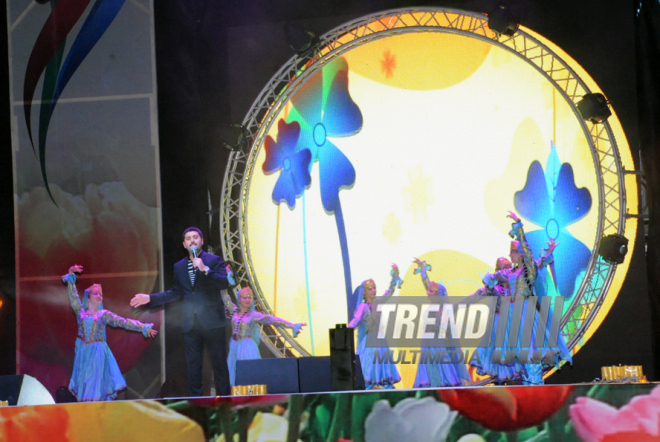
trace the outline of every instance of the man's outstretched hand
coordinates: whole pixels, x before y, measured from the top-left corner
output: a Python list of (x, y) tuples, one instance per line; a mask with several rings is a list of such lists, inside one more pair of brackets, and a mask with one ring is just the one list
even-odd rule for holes
[(146, 294), (143, 294), (139, 293), (141, 294), (137, 294), (131, 299), (130, 303), (131, 307), (135, 308), (149, 303), (150, 301), (150, 295)]

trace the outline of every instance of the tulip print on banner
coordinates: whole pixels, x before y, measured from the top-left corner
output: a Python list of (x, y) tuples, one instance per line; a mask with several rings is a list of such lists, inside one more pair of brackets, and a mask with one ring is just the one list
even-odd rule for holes
[(27, 442), (45, 440), (56, 442), (80, 442), (94, 440), (142, 440), (175, 441), (184, 440), (192, 442), (202, 442), (206, 440), (201, 426), (191, 419), (155, 401), (123, 401), (104, 403), (62, 404), (42, 406), (0, 407), (0, 441), (23, 441)]
[(451, 411), (447, 405), (429, 397), (422, 399), (406, 398), (392, 407), (387, 400), (382, 400), (375, 403), (371, 412), (365, 422), (365, 442), (374, 442), (420, 441), (440, 442), (445, 440), (457, 414), (455, 411)]
[(574, 387), (570, 386), (549, 386), (535, 387), (519, 386), (521, 387), (505, 388), (493, 387), (439, 390), (437, 395), (453, 409), (458, 411), (462, 415), (477, 422), (485, 428), (500, 431), (508, 431), (524, 429), (542, 423), (561, 408)]
[(660, 440), (660, 387), (656, 387), (648, 395), (644, 394), (633, 397), (627, 404), (618, 409), (606, 403), (587, 397), (578, 397), (575, 403), (569, 407), (569, 413), (573, 427), (584, 442), (637, 442), (656, 441)]
[(299, 395), (276, 395), (153, 401), (149, 400), (19, 407), (0, 407), (0, 440), (37, 440), (45, 434), (51, 434), (50, 439), (63, 442), (90, 440), (90, 433), (109, 440), (191, 440), (267, 442), (303, 441), (308, 442), (486, 442), (515, 440), (523, 442), (553, 441), (570, 442), (647, 442), (660, 440), (660, 387), (650, 384), (582, 384), (533, 387), (512, 386), (429, 390), (349, 392)]

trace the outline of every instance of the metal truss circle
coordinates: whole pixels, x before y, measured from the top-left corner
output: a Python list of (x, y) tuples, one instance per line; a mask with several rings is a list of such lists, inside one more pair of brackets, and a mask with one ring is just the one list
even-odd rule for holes
[[(556, 50), (545, 45), (529, 31), (521, 28), (512, 37), (499, 37), (488, 28), (486, 15), (454, 9), (426, 7), (390, 10), (365, 16), (347, 23), (330, 31), (321, 37), (320, 44), (309, 57), (291, 57), (269, 81), (256, 99), (243, 121), (247, 134), (246, 148), (232, 153), (225, 171), (221, 200), (221, 232), (223, 257), (237, 265), (237, 280), (254, 288), (259, 310), (272, 313), (258, 284), (249, 255), (246, 210), (249, 193), (247, 185), (256, 166), (257, 150), (253, 146), (260, 146), (279, 112), (300, 87), (326, 64), (350, 49), (376, 39), (413, 32), (441, 32), (457, 34), (482, 40), (515, 54), (543, 75), (571, 107), (589, 143), (598, 182), (598, 209), (600, 214), (596, 238), (585, 276), (579, 289), (562, 320), (562, 332), (571, 349), (578, 343), (598, 313), (617, 267), (604, 261), (597, 255), (598, 245), (603, 236), (614, 233), (623, 234), (625, 226), (626, 197), (623, 167), (612, 128), (608, 122), (596, 124), (582, 120), (577, 110), (577, 102), (592, 90), (559, 55)], [(305, 356), (310, 355), (287, 332), (270, 327), (263, 327), (262, 339), (277, 356)]]

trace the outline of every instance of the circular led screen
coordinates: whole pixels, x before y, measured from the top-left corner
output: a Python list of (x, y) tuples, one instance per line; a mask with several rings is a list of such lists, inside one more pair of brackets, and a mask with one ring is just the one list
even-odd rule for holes
[[(388, 287), (390, 266), (397, 263), (405, 280), (398, 296), (425, 296), (420, 276), (413, 274), (415, 257), (432, 265), (431, 279), (445, 285), (450, 296), (467, 296), (482, 286), (481, 278), (494, 267), (496, 259), (509, 253), (510, 210), (521, 215), (530, 245), (537, 259), (549, 238), (556, 239), (555, 278), (548, 278), (548, 295), (566, 297), (563, 334), (575, 352), (599, 325), (618, 292), (628, 266), (613, 267), (601, 261), (595, 249), (602, 235), (625, 232), (621, 216), (626, 198), (621, 164), (633, 169), (630, 155), (615, 114), (606, 126), (581, 121), (575, 110), (576, 96), (598, 88), (573, 60), (546, 40), (522, 28), (518, 35), (538, 44), (536, 58), (550, 55), (556, 66), (549, 68), (534, 58), (534, 53), (520, 51), (515, 40), (500, 41), (486, 28), (484, 15), (438, 9), (426, 11), (446, 20), (424, 25), (420, 13), (401, 11), (347, 25), (345, 29), (332, 33), (333, 39), (291, 79), (252, 128), (252, 150), (234, 155), (245, 167), (240, 196), (240, 256), (230, 250), (231, 237), (224, 235), (227, 258), (244, 261), (248, 280), (257, 290), (262, 309), (289, 320), (308, 323), (307, 329), (296, 339), (302, 354), (329, 355), (328, 329), (347, 321), (347, 300), (360, 282), (373, 277), (381, 294)], [(416, 366), (399, 365), (404, 387), (412, 387)], [(575, 86), (559, 81), (565, 65)], [(607, 185), (615, 189), (616, 204), (608, 203)], [(393, 16), (408, 25), (391, 26)], [(605, 308), (594, 307), (600, 298)], [(610, 156), (598, 154), (607, 147)]]

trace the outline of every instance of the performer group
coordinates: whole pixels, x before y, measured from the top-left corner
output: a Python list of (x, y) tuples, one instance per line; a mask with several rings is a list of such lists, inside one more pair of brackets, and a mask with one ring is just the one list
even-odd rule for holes
[[(272, 325), (291, 329), (295, 339), (306, 324), (289, 322), (283, 319), (257, 311), (251, 287), (240, 288), (235, 284), (230, 267), (219, 257), (201, 250), (204, 240), (201, 230), (191, 227), (184, 231), (182, 239), (188, 256), (174, 265), (174, 281), (171, 289), (160, 293), (135, 295), (129, 304), (133, 307), (153, 307), (182, 298), (183, 306), (182, 327), (189, 396), (202, 395), (202, 354), (205, 346), (212, 362), (216, 395), (228, 395), (236, 380), (236, 364), (238, 360), (261, 359), (259, 348), (260, 325)], [(494, 272), (483, 277), (483, 285), (473, 296), (497, 296), (498, 302), (489, 345), (476, 348), (479, 357), (470, 360), (470, 364), (479, 375), (490, 377), (495, 383), (543, 384), (543, 373), (550, 365), (519, 360), (522, 349), (519, 342), (516, 347), (495, 347), (495, 337), (502, 306), (500, 298), (504, 296), (541, 296), (539, 284), (543, 285), (544, 270), (553, 263), (552, 253), (557, 245), (551, 238), (539, 261), (535, 261), (525, 237), (522, 221), (512, 211), (508, 215), (512, 220), (510, 259), (502, 257), (497, 259)], [(97, 283), (86, 289), (81, 302), (76, 286), (77, 274), (82, 273), (83, 267), (75, 264), (62, 279), (68, 286), (69, 302), (76, 315), (78, 326), (73, 371), (69, 388), (79, 401), (113, 400), (126, 384), (105, 337), (106, 325), (142, 333), (145, 338), (154, 338), (157, 332), (152, 325), (121, 317), (103, 308), (103, 289)], [(374, 279), (367, 279), (356, 288), (349, 303), (349, 327), (357, 330), (357, 350), (367, 390), (377, 388), (392, 389), (402, 379), (392, 360), (373, 358), (376, 353), (382, 354), (389, 349), (366, 346), (369, 333), (376, 333), (372, 308), (377, 291)], [(470, 383), (472, 378), (465, 363), (449, 364), (425, 359), (418, 364), (413, 388), (458, 386)], [(423, 288), (428, 296), (448, 296), (447, 290), (442, 284), (429, 280), (431, 267), (425, 262), (415, 258), (416, 269), (414, 273), (420, 275)], [(572, 363), (571, 355), (560, 333), (556, 347), (539, 349), (556, 353), (552, 366), (559, 366), (560, 359)], [(383, 296), (392, 296), (402, 283), (397, 265), (392, 265), (391, 281)], [(503, 358), (508, 352), (516, 354), (514, 360), (492, 360), (496, 350), (500, 350)], [(504, 343), (509, 342), (512, 315), (508, 314)], [(227, 318), (231, 321), (232, 332), (227, 351), (226, 334)], [(229, 286), (237, 288), (235, 304), (228, 292)], [(422, 351), (455, 350), (451, 348), (421, 348)], [(538, 310), (533, 318), (536, 325), (539, 315)]]

